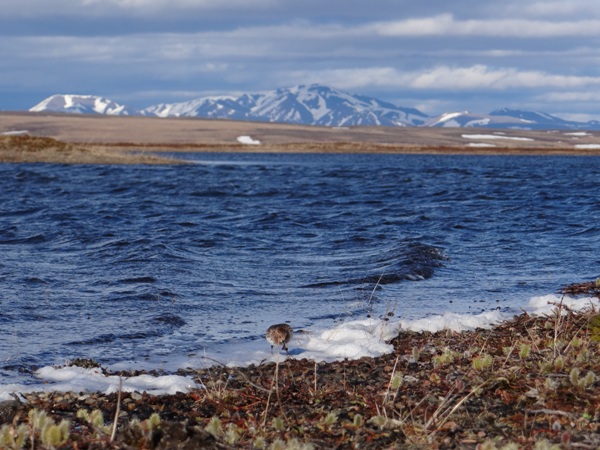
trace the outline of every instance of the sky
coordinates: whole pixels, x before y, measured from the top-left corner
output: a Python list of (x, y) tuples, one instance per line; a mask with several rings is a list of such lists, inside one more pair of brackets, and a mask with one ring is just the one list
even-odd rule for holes
[(485, 113), (504, 107), (541, 111), (572, 120), (600, 120), (600, 2), (591, 0), (506, 0), (496, 2), (467, 0), (301, 0), (0, 0), (0, 110), (26, 110), (53, 94), (95, 94), (136, 109), (160, 103), (180, 102), (211, 95), (234, 95), (316, 83), (354, 93), (373, 96), (403, 107), (414, 107), (431, 116), (458, 110)]

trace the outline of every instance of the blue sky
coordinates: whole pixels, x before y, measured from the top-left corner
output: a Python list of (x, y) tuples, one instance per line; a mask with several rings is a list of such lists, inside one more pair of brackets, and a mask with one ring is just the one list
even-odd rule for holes
[(315, 83), (376, 97), (406, 107), (415, 107), (431, 115), (452, 111), (489, 112), (502, 106), (538, 110), (575, 120), (600, 119), (600, 2), (591, 0), (505, 0), (498, 2), (463, 0), (369, 0), (65, 0), (0, 0), (0, 110), (25, 110), (54, 93), (100, 95), (138, 109), (157, 103), (185, 101), (208, 95), (238, 94)]

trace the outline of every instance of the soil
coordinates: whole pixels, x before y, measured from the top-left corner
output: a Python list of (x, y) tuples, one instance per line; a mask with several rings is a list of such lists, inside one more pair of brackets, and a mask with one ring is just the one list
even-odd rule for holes
[[(142, 393), (105, 394), (95, 393), (38, 393), (26, 395), (26, 401), (6, 402), (0, 406), (0, 421), (14, 432), (20, 423), (28, 424), (28, 411), (45, 411), (56, 423), (68, 419), (70, 427), (69, 439), (56, 448), (70, 449), (317, 448), (493, 449), (498, 448), (600, 448), (600, 330), (589, 325), (600, 320), (597, 311), (574, 312), (559, 303), (552, 315), (536, 317), (523, 314), (490, 330), (426, 333), (403, 331), (392, 341), (394, 352), (380, 357), (327, 363), (283, 358), (279, 364), (269, 363), (243, 368), (216, 366), (209, 369), (179, 371), (181, 375), (193, 376), (202, 387), (189, 393), (155, 396)], [(93, 424), (76, 411), (102, 411), (103, 422)], [(119, 411), (115, 438), (110, 440), (113, 420), (118, 407)], [(583, 282), (578, 289), (580, 293), (597, 295), (597, 291), (586, 291)], [(45, 448), (38, 437), (36, 448)]]

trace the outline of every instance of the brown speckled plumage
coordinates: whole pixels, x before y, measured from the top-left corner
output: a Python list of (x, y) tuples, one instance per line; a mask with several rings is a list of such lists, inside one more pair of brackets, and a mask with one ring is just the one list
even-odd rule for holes
[(271, 351), (273, 351), (273, 347), (281, 345), (283, 350), (288, 351), (287, 343), (289, 342), (292, 337), (293, 333), (293, 329), (288, 325), (283, 323), (270, 326), (267, 331), (266, 336), (267, 341), (271, 344)]

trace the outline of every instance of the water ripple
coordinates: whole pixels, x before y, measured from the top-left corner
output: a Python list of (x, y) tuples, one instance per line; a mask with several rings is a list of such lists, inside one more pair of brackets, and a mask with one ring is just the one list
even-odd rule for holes
[(106, 364), (124, 360), (163, 358), (166, 351), (180, 356), (219, 342), (261, 339), (268, 324), (293, 319), (297, 327), (310, 327), (397, 303), (403, 317), (417, 317), (446, 311), (467, 312), (518, 305), (533, 294), (553, 292), (560, 284), (597, 277), (600, 229), (593, 220), (600, 212), (600, 163), (598, 158), (454, 157), (403, 155), (329, 155), (203, 154), (201, 164), (185, 166), (126, 166), (0, 165), (0, 362), (0, 379), (17, 380), (37, 365), (60, 363), (76, 357), (93, 357)]

